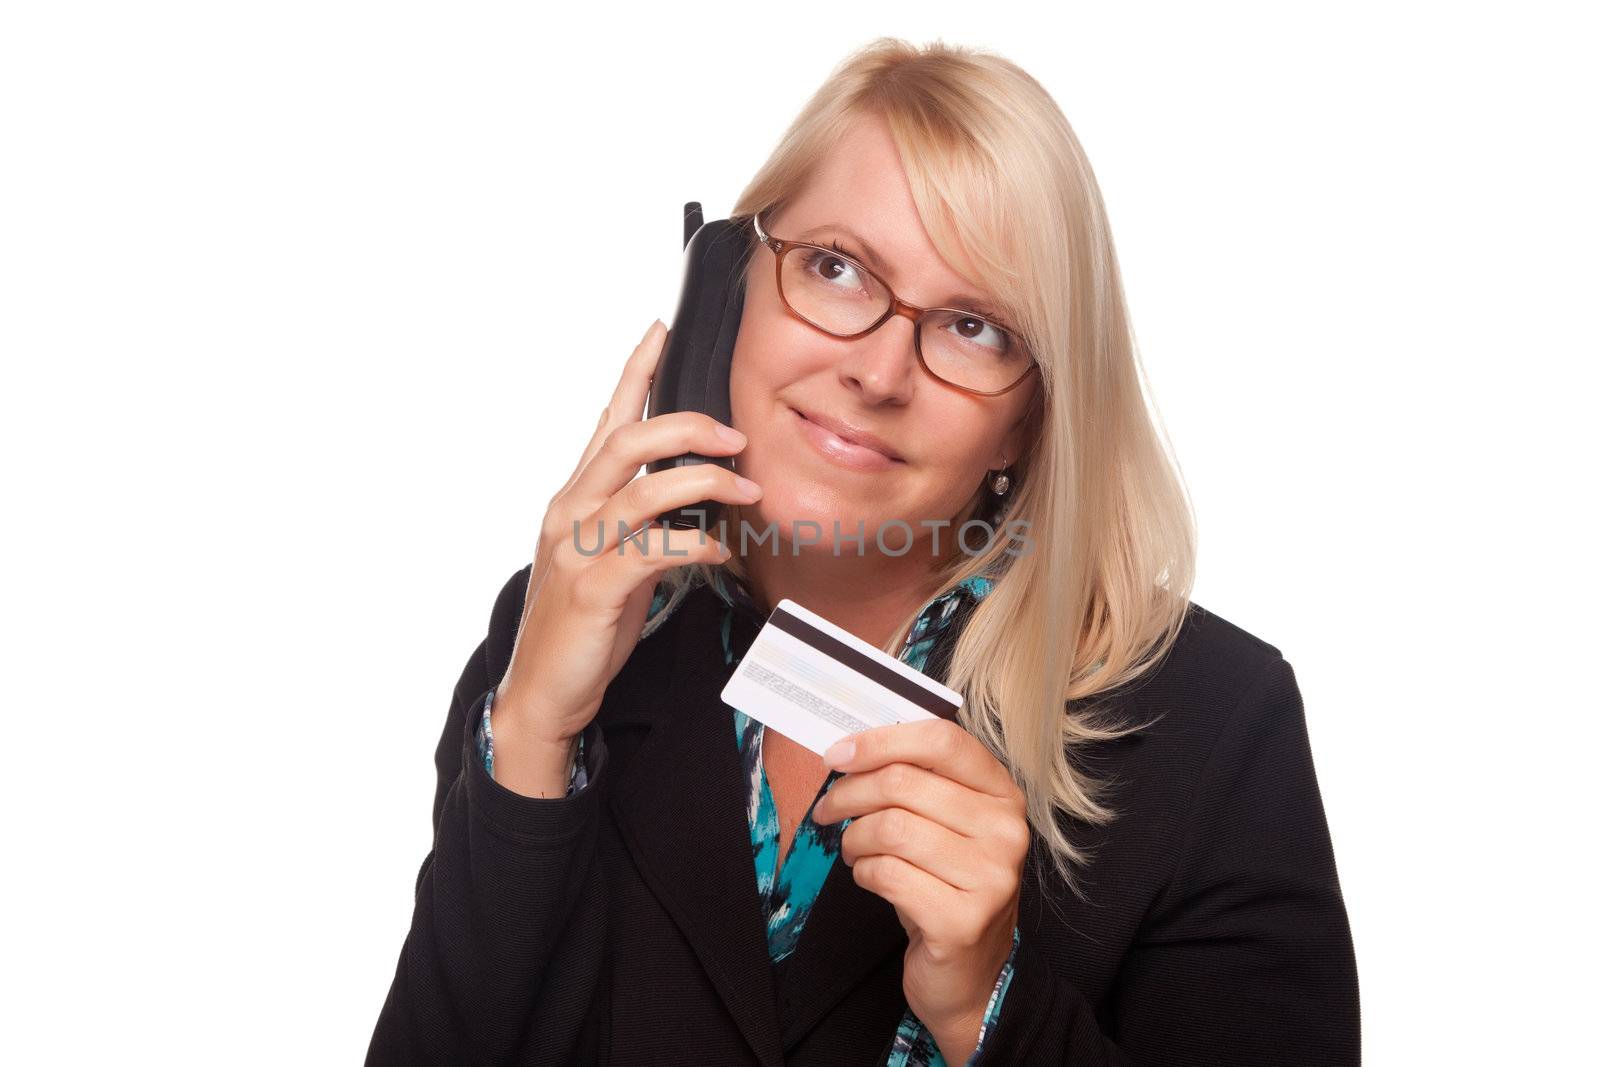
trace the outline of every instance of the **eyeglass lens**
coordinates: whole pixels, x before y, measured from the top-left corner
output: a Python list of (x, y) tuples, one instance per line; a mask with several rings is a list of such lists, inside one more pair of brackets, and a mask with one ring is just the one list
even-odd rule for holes
[[(821, 329), (841, 336), (859, 333), (881, 318), (891, 305), (892, 296), (877, 278), (836, 252), (801, 245), (793, 247), (782, 259), (780, 282), (783, 296), (795, 311)], [(919, 324), (921, 353), (931, 372), (953, 384), (984, 392), (998, 391), (1012, 385), (1028, 370), (1031, 360), (1022, 342), (1006, 330), (982, 318), (964, 312), (936, 310), (923, 316)]]

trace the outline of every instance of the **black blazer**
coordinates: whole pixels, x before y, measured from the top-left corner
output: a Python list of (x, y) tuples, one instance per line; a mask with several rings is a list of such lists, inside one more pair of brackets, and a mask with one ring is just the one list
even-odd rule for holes
[[(630, 656), (585, 735), (590, 786), (571, 798), (524, 798), (487, 776), (472, 744), (483, 698), (508, 668), (530, 567), (504, 584), (482, 641), (459, 678), (436, 755), (435, 841), (418, 874), (413, 918), (369, 1048), (367, 1063), (882, 1065), (906, 1004), (900, 982), (907, 939), (891, 904), (856, 885), (846, 864), (834, 863), (792, 956), (770, 963), (751, 856), (740, 759), (720, 690), (729, 675), (717, 631), (725, 605), (701, 586)], [(1194, 605), (1164, 662), (1119, 698), (1132, 721), (1160, 720), (1139, 734), (1089, 750), (1089, 772), (1114, 783), (1109, 800), (1120, 816), (1105, 829), (1066, 828), (1094, 852), (1082, 878), (1087, 900), (1076, 898), (1032, 854), (1024, 872), (1015, 974), (981, 1061), (996, 1064), (1355, 1064), (1360, 1054), (1354, 955), (1293, 671), (1276, 648)], [(747, 649), (763, 619), (740, 612), (733, 647)]]

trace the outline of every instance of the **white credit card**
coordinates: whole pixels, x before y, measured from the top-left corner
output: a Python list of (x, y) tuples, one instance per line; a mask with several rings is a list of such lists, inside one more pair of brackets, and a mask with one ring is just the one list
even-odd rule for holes
[(861, 730), (899, 722), (942, 717), (955, 721), (964, 697), (791, 600), (781, 599), (720, 694), (724, 702), (820, 755), (836, 741)]

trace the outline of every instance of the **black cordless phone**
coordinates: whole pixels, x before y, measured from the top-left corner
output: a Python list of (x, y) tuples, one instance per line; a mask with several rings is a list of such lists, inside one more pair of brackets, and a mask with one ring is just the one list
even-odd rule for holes
[[(705, 223), (699, 202), (686, 203), (684, 222), (685, 260), (682, 290), (666, 343), (651, 386), (647, 416), (686, 410), (701, 411), (725, 425), (731, 425), (730, 374), (733, 353), (743, 310), (743, 268), (751, 250), (748, 228), (726, 219)], [(711, 531), (724, 504), (709, 500), (663, 513), (658, 520), (667, 525)], [(714, 463), (733, 471), (733, 456), (704, 456), (692, 452), (647, 463), (647, 472), (700, 463)]]

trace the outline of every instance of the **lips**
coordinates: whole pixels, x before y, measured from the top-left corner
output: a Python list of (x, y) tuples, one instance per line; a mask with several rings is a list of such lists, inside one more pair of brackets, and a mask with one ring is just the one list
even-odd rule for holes
[(882, 439), (849, 427), (841, 427), (842, 435), (829, 427), (841, 425), (834, 419), (821, 420), (827, 416), (814, 416), (794, 408), (790, 408), (795, 417), (795, 428), (802, 439), (819, 457), (833, 466), (864, 474), (887, 474), (898, 467), (906, 466), (906, 462), (885, 443)]
[(795, 414), (837, 438), (840, 442), (877, 453), (893, 462), (907, 462), (898, 452), (882, 438), (818, 411), (807, 411), (795, 407)]

